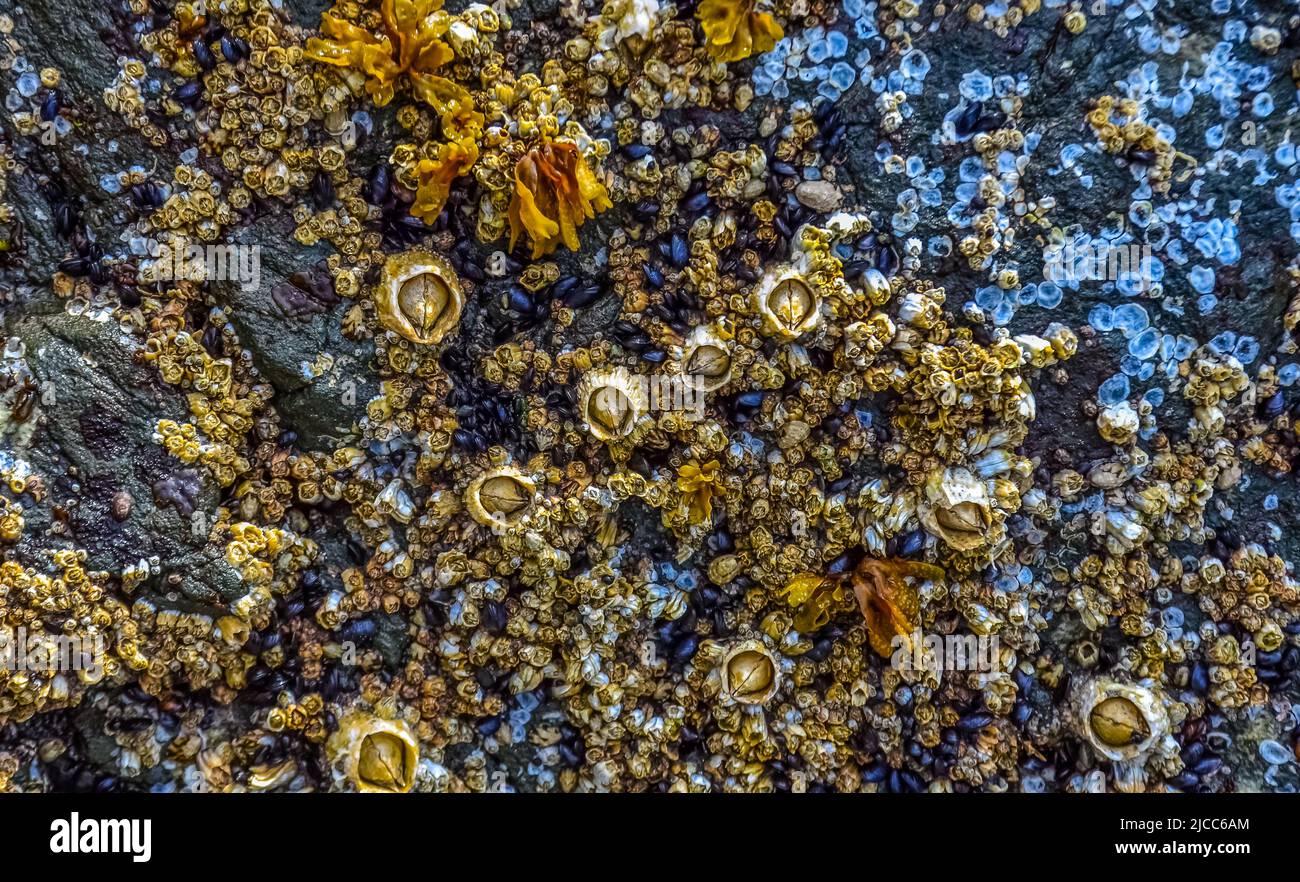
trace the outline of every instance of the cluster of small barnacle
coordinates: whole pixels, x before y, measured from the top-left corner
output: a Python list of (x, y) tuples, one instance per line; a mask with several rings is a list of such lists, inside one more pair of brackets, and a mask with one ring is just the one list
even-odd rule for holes
[[(1026, 17), (1039, 11), (1041, 7), (1041, 0), (1014, 0), (1014, 2), (996, 4), (995, 9), (991, 9), (989, 4), (974, 3), (964, 9), (968, 20), (978, 23), (1002, 37), (1008, 36), (1012, 29), (1020, 25)], [(1086, 23), (1083, 13), (1076, 9), (1067, 13), (1063, 20), (1066, 28), (1073, 34), (1080, 33)]]
[[(159, 233), (160, 242), (172, 248), (183, 249), (186, 238), (207, 242), (216, 241), (224, 230), (235, 220), (237, 207), (247, 202), (239, 198), (238, 191), (230, 193), (229, 198), (222, 198), (222, 186), (206, 171), (183, 165), (175, 167), (170, 193), (163, 204), (150, 214), (147, 221), (149, 230)], [(146, 273), (141, 280), (148, 282), (152, 280)]]
[(1087, 119), (1105, 150), (1112, 154), (1121, 156), (1129, 162), (1148, 167), (1148, 176), (1153, 192), (1167, 193), (1171, 183), (1174, 160), (1180, 155), (1168, 141), (1157, 132), (1156, 128), (1142, 118), (1138, 103), (1130, 98), (1118, 100), (1108, 95), (1097, 99), (1094, 106), (1087, 114)]
[(22, 664), (11, 661), (0, 668), (0, 715), (21, 722), (42, 711), (75, 706), (88, 689), (105, 677), (116, 677), (124, 665), (131, 666), (137, 656), (130, 639), (133, 630), (126, 607), (112, 594), (107, 573), (86, 571), (84, 551), (60, 550), (49, 553), (51, 574), (10, 561), (0, 562), (0, 631), (7, 652), (23, 653)]
[(167, 133), (150, 119), (146, 111), (145, 83), (147, 71), (146, 65), (138, 59), (120, 58), (119, 63), (119, 73), (112, 83), (105, 89), (102, 97), (105, 105), (109, 110), (121, 115), (128, 125), (137, 130), (157, 148), (167, 143)]
[[(245, 439), (271, 397), (270, 386), (259, 382), (245, 352), (234, 358), (213, 358), (201, 340), (203, 332), (187, 332), (168, 328), (149, 336), (141, 356), (144, 361), (156, 363), (162, 379), (187, 391), (187, 399), (194, 422), (181, 424), (169, 419), (159, 420), (155, 438), (171, 454), (184, 462), (203, 462), (222, 486), (229, 486), (250, 469), (250, 462), (241, 449)], [(220, 311), (214, 311), (210, 326), (234, 336)]]

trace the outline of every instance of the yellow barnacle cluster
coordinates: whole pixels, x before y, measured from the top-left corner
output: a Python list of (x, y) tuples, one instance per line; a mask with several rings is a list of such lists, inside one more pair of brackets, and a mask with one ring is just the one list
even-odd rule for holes
[[(223, 546), (225, 561), (237, 572), (247, 592), (231, 601), (226, 614), (172, 608), (155, 596), (142, 596), (132, 604), (128, 625), (137, 639), (128, 644), (139, 651), (128, 660), (132, 668), (138, 671), (141, 688), (152, 694), (161, 694), (182, 684), (193, 689), (212, 688), (218, 701), (227, 701), (246, 685), (247, 671), (258, 662), (276, 668), (285, 661), (283, 647), (277, 646), (257, 654), (245, 649), (251, 632), (267, 628), (276, 597), (288, 591), (317, 554), (315, 544), (284, 529), (231, 520), (224, 510), (212, 532), (212, 539)], [(306, 664), (319, 663), (319, 656), (309, 640), (304, 657)]]
[[(247, 208), (253, 198), (284, 197), (307, 184), (317, 167), (326, 164), (304, 138), (305, 125), (339, 100), (315, 82), (304, 65), (302, 40), (281, 11), (266, 0), (250, 0), (215, 10), (180, 2), (175, 15), (160, 28), (142, 35), (141, 47), (154, 53), (162, 65), (189, 81), (178, 86), (163, 104), (170, 115), (193, 115), (202, 133), (204, 151), (219, 157), (224, 168), (239, 181), (219, 204), (221, 211)], [(222, 39), (214, 41), (209, 16), (224, 27)], [(176, 228), (173, 222), (159, 221), (158, 228)], [(221, 227), (231, 222), (226, 218), (219, 220)]]
[(1274, 554), (1268, 554), (1259, 544), (1249, 543), (1233, 551), (1226, 560), (1207, 555), (1197, 560), (1194, 566), (1184, 567), (1180, 589), (1196, 596), (1202, 610), (1216, 622), (1234, 621), (1250, 634), (1255, 645), (1263, 652), (1274, 652), (1283, 644), (1284, 628), (1294, 620), (1300, 607), (1300, 587), (1289, 572), (1285, 560)]
[(1192, 410), (1191, 432), (1198, 437), (1216, 437), (1221, 434), (1226, 419), (1225, 410), (1233, 400), (1248, 388), (1250, 382), (1241, 363), (1233, 356), (1216, 354), (1205, 346), (1193, 353), (1183, 394)]
[(294, 701), (288, 693), (282, 693), (278, 698), (278, 706), (268, 712), (266, 724), (268, 730), (272, 732), (301, 732), (303, 737), (313, 743), (319, 743), (324, 741), (329, 732), (324, 715), (327, 706), (319, 693), (310, 693), (302, 697), (301, 701)]
[(26, 567), (13, 559), (0, 563), (0, 720), (20, 722), (41, 711), (76, 706), (88, 687), (108, 678), (116, 678), (124, 665), (136, 661), (135, 628), (125, 608), (110, 592), (108, 574), (85, 569), (86, 552), (67, 549), (50, 552), (50, 572)]
[[(157, 232), (171, 250), (182, 255), (186, 253), (187, 240), (191, 239), (197, 242), (212, 242), (217, 240), (222, 232), (235, 218), (233, 207), (228, 200), (222, 198), (222, 187), (207, 171), (180, 164), (174, 169), (171, 192), (163, 205), (150, 214), (148, 221), (151, 229)], [(173, 281), (178, 280), (162, 276), (158, 280)]]
[(260, 527), (249, 523), (234, 523), (227, 528), (230, 537), (225, 546), (225, 557), (227, 562), (238, 570), (244, 582), (252, 586), (264, 586), (271, 583), (275, 575), (274, 562), (293, 545), (294, 538), (281, 529)]
[[(179, 424), (169, 419), (159, 420), (155, 437), (169, 452), (186, 462), (203, 462), (222, 486), (228, 486), (249, 469), (249, 461), (241, 451), (246, 435), (271, 397), (270, 387), (257, 381), (251, 364), (246, 364), (242, 355), (236, 362), (229, 358), (213, 358), (200, 341), (201, 335), (169, 329), (148, 339), (143, 358), (156, 363), (163, 380), (188, 391), (187, 400), (194, 423)], [(217, 313), (212, 317), (214, 322), (224, 323), (224, 317)]]
[(1107, 95), (1095, 100), (1085, 118), (1108, 153), (1123, 156), (1131, 162), (1149, 166), (1148, 176), (1153, 190), (1158, 193), (1168, 192), (1171, 182), (1174, 159), (1178, 155), (1172, 145), (1157, 133), (1156, 128), (1142, 118), (1138, 103), (1130, 98), (1120, 99)]

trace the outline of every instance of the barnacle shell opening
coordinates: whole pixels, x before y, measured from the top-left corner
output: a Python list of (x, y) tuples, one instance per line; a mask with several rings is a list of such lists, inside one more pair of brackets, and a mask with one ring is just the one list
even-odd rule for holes
[(341, 720), (338, 728), (328, 739), (327, 748), (332, 764), (341, 770), (360, 792), (384, 792), (403, 793), (412, 790), (419, 756), (418, 741), (404, 724), (357, 712)]
[(793, 340), (817, 327), (821, 318), (821, 298), (812, 285), (799, 274), (787, 268), (784, 272), (775, 273), (766, 277), (754, 293), (754, 307), (762, 319), (764, 329), (767, 333), (785, 340)]
[(762, 641), (752, 639), (743, 641), (729, 649), (721, 662), (722, 692), (727, 699), (741, 704), (761, 705), (772, 699), (779, 687), (779, 664), (769, 648)]
[(413, 251), (392, 256), (386, 261), (375, 296), (378, 317), (384, 327), (416, 343), (430, 345), (440, 343), (458, 324), (464, 303), (464, 294), (459, 280), (451, 266), (442, 258), (427, 252)]
[(990, 499), (984, 484), (964, 468), (954, 468), (933, 473), (927, 481), (924, 500), (920, 508), (920, 518), (927, 531), (941, 539), (956, 551), (970, 551), (988, 542), (988, 532), (993, 522)]
[(1168, 712), (1157, 693), (1143, 685), (1123, 683), (1105, 678), (1098, 678), (1087, 682), (1081, 689), (1076, 702), (1083, 735), (1098, 753), (1113, 761), (1134, 760), (1150, 752), (1156, 744), (1168, 734), (1170, 727)]
[(519, 524), (531, 511), (536, 495), (536, 486), (534, 481), (513, 467), (502, 467), (482, 474), (472, 482), (466, 492), (466, 505), (471, 515), (478, 523), (489, 526), (513, 526)]
[(696, 328), (686, 342), (681, 361), (682, 374), (685, 381), (701, 391), (713, 391), (726, 385), (732, 377), (732, 358), (729, 346), (716, 332), (709, 328)]
[(597, 370), (586, 373), (579, 385), (578, 395), (581, 414), (589, 431), (600, 440), (613, 441), (625, 438), (632, 434), (641, 418), (647, 413), (649, 406), (648, 395), (639, 379), (622, 367), (611, 370)]

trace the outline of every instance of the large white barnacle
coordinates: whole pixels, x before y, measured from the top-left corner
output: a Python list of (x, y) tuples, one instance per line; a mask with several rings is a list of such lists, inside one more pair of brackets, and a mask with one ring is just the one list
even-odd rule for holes
[(964, 468), (951, 468), (933, 473), (926, 483), (924, 498), (920, 506), (920, 518), (927, 531), (943, 540), (953, 549), (960, 552), (970, 551), (986, 543), (993, 520), (991, 504), (985, 484)]
[(332, 765), (346, 776), (360, 792), (409, 792), (414, 784), (419, 755), (418, 742), (405, 724), (360, 712), (354, 712), (344, 717), (327, 742), (327, 751)]
[(728, 699), (742, 704), (761, 705), (770, 700), (779, 688), (779, 664), (772, 652), (762, 641), (750, 639), (740, 642), (729, 649), (722, 660), (720, 668), (723, 695)]
[(681, 367), (684, 380), (695, 388), (706, 392), (715, 390), (725, 385), (732, 377), (732, 359), (730, 347), (711, 327), (696, 327), (682, 346)]
[(1085, 682), (1077, 693), (1076, 705), (1083, 735), (1098, 753), (1113, 761), (1130, 761), (1140, 759), (1153, 751), (1169, 732), (1170, 724), (1168, 713), (1158, 694), (1152, 689), (1140, 684), (1125, 683), (1102, 677)]
[(642, 382), (623, 367), (610, 370), (592, 370), (585, 374), (579, 384), (578, 393), (580, 412), (589, 431), (601, 441), (615, 441), (626, 438), (633, 433), (649, 409), (648, 395)]
[(753, 292), (753, 308), (761, 317), (765, 332), (784, 340), (793, 340), (817, 327), (821, 317), (821, 298), (814, 287), (799, 273), (789, 266), (766, 273)]
[(464, 295), (458, 278), (451, 266), (440, 257), (424, 251), (412, 251), (390, 257), (385, 264), (375, 294), (375, 302), (379, 320), (384, 327), (416, 343), (431, 345), (438, 343), (457, 326), (464, 303)]
[(466, 492), (466, 507), (475, 521), (486, 526), (513, 527), (520, 523), (531, 510), (536, 498), (536, 486), (533, 480), (514, 467), (502, 466), (483, 473), (472, 481)]

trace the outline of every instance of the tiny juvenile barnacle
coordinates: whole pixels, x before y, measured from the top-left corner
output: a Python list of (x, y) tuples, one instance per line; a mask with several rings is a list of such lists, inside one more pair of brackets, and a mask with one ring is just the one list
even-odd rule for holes
[(457, 326), (464, 303), (464, 294), (459, 280), (451, 266), (442, 258), (427, 252), (413, 251), (392, 256), (386, 261), (375, 294), (376, 306), (381, 325), (415, 343), (432, 345), (439, 343)]

